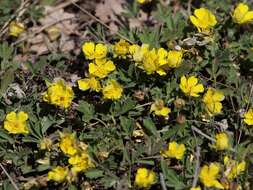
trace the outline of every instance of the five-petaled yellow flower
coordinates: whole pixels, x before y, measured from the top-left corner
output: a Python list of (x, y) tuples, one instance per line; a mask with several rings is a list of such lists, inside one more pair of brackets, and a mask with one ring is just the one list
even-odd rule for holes
[(215, 138), (216, 140), (215, 144), (215, 148), (218, 150), (224, 150), (229, 148), (229, 138), (227, 134), (223, 132), (222, 133), (216, 134)]
[(90, 77), (90, 78), (81, 79), (77, 81), (79, 89), (85, 91), (89, 89), (93, 90), (97, 92), (99, 92), (101, 89), (101, 85), (99, 81), (94, 77)]
[(188, 78), (187, 78), (184, 76), (182, 76), (180, 80), (180, 86), (179, 86), (182, 91), (187, 95), (189, 96), (198, 97), (200, 92), (201, 93), (204, 92), (204, 86), (202, 84), (198, 84), (198, 80), (195, 76), (191, 76)]
[(115, 57), (119, 57), (126, 58), (126, 56), (129, 52), (129, 50), (130, 44), (126, 41), (122, 39), (120, 39), (120, 41), (115, 44), (113, 48), (114, 55)]
[(57, 106), (64, 108), (68, 108), (71, 104), (72, 101), (74, 97), (74, 94), (71, 86), (67, 85), (63, 80), (59, 80), (55, 82), (51, 84), (50, 83), (47, 90), (43, 95), (43, 99), (44, 101)]
[(27, 134), (29, 133), (28, 128), (26, 122), (28, 118), (28, 114), (22, 111), (17, 113), (13, 112), (8, 113), (4, 121), (4, 127), (9, 133), (14, 134)]
[(84, 45), (82, 47), (83, 53), (84, 53), (86, 58), (90, 60), (97, 59), (102, 59), (106, 57), (108, 51), (106, 46), (105, 45), (100, 43), (95, 45), (95, 43), (91, 42), (86, 42), (88, 43), (84, 43)]
[(205, 8), (199, 8), (194, 11), (194, 15), (190, 16), (190, 20), (197, 28), (199, 32), (204, 32), (209, 33), (211, 28), (215, 26), (217, 22), (215, 15), (207, 9)]
[(209, 188), (214, 187), (220, 189), (224, 189), (224, 188), (221, 183), (217, 180), (220, 169), (220, 166), (216, 163), (212, 163), (208, 166), (209, 165), (205, 165), (201, 168), (199, 176), (200, 180), (204, 185), (205, 186)]
[(156, 114), (154, 115), (160, 116), (167, 117), (170, 112), (171, 112), (170, 108), (169, 108), (165, 106), (164, 107), (164, 103), (163, 100), (158, 100), (156, 101), (151, 105), (150, 112), (154, 112)]
[(173, 141), (169, 143), (166, 150), (162, 150), (161, 153), (161, 155), (165, 157), (165, 158), (169, 157), (170, 158), (175, 158), (179, 160), (181, 160), (183, 157), (186, 149), (184, 144), (178, 144), (177, 142)]
[(75, 155), (70, 157), (68, 161), (72, 166), (72, 167), (71, 171), (77, 173), (85, 170), (93, 166), (93, 165), (89, 156), (86, 152), (81, 152), (83, 153), (77, 154)]
[(224, 173), (227, 178), (230, 179), (230, 180), (235, 178), (243, 172), (245, 171), (246, 167), (246, 163), (245, 161), (239, 162), (235, 160), (231, 159), (227, 156), (225, 156), (224, 159), (224, 163), (226, 167), (226, 169)]
[(66, 154), (71, 156), (75, 155), (78, 151), (78, 147), (76, 138), (74, 133), (60, 133), (60, 141), (59, 146), (62, 151)]
[(67, 167), (64, 167), (58, 166), (56, 167), (50, 171), (48, 173), (48, 178), (49, 182), (50, 180), (58, 182), (61, 182), (65, 180), (68, 174), (68, 170), (69, 171)]
[(222, 104), (221, 101), (223, 101), (225, 97), (223, 93), (212, 88), (208, 88), (208, 91), (204, 94), (203, 101), (205, 104), (205, 108), (207, 112), (210, 116), (220, 113), (222, 108)]
[(101, 59), (96, 59), (94, 63), (90, 63), (89, 66), (89, 73), (91, 76), (100, 77), (98, 78), (103, 78), (107, 77), (107, 75), (116, 69), (115, 65), (114, 64), (111, 60)]
[(12, 36), (17, 37), (22, 33), (24, 32), (25, 28), (24, 24), (21, 23), (16, 21), (12, 21), (9, 26), (9, 35)]
[(250, 108), (244, 115), (244, 122), (248, 125), (253, 125), (253, 108)]
[(108, 81), (106, 86), (103, 88), (102, 92), (105, 99), (117, 100), (121, 98), (123, 90), (122, 86), (115, 80), (114, 81), (113, 79)]
[(239, 24), (242, 24), (247, 23), (253, 21), (253, 11), (249, 11), (249, 9), (248, 5), (243, 3), (239, 3), (236, 7), (232, 15), (232, 17), (234, 21), (235, 22)]
[(135, 178), (135, 184), (140, 188), (147, 188), (154, 184), (155, 184), (156, 180), (156, 176), (155, 172), (154, 172), (151, 170), (149, 170), (145, 168), (138, 168)]

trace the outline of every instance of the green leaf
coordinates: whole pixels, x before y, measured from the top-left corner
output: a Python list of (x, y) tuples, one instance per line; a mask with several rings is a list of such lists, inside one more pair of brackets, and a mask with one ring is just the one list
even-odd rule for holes
[(151, 118), (145, 118), (143, 121), (143, 126), (147, 135), (151, 135), (158, 136), (158, 133), (155, 125)]
[(9, 86), (14, 80), (14, 70), (12, 69), (8, 69), (3, 75), (3, 77), (1, 77), (0, 88), (0, 97), (5, 93)]
[(126, 118), (128, 117), (121, 116), (120, 119), (120, 124), (124, 131), (129, 135), (131, 135), (133, 131), (134, 127), (134, 120), (132, 119)]
[(14, 143), (14, 140), (9, 134), (5, 133), (7, 132), (1, 129), (0, 130), (0, 139), (1, 139), (5, 141), (7, 141), (12, 144)]
[(82, 119), (83, 121), (88, 122), (92, 119), (94, 118), (95, 114), (95, 109), (93, 105), (88, 103), (89, 102), (84, 101), (80, 101), (79, 104), (78, 108), (77, 106), (77, 111), (81, 112), (83, 114)]
[(102, 170), (96, 169), (93, 169), (89, 170), (85, 172), (85, 176), (90, 179), (95, 179), (101, 177), (105, 176), (104, 175), (104, 172)]
[(180, 179), (179, 175), (173, 170), (169, 168), (168, 167), (165, 161), (163, 160), (161, 160), (161, 168), (163, 173), (166, 180), (166, 182), (167, 186), (172, 187), (174, 187), (176, 189), (185, 189), (185, 185), (182, 181), (182, 179)]

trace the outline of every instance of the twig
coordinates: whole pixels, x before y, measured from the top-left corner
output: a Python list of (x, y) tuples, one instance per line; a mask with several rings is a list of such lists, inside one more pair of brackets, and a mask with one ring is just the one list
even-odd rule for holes
[(191, 126), (191, 129), (198, 133), (199, 134), (203, 136), (213, 142), (215, 142), (215, 139), (207, 135), (197, 128), (193, 126)]
[(187, 6), (188, 4), (187, 9), (188, 16), (192, 15), (191, 14), (191, 8), (192, 0), (188, 0)]
[(200, 166), (200, 148), (201, 147), (197, 146), (195, 156), (196, 154), (196, 162), (194, 176), (192, 187), (196, 187), (198, 179)]
[(167, 188), (165, 182), (164, 177), (162, 173), (159, 173), (160, 177), (160, 181), (162, 188), (162, 190), (167, 190)]
[[(71, 3), (78, 8), (83, 12), (96, 21), (105, 27), (109, 30), (111, 29), (110, 27), (98, 18), (97, 17), (93, 15), (88, 11), (84, 8), (75, 3), (73, 0), (71, 0)], [(122, 38), (131, 43), (135, 43), (123, 35), (118, 32), (115, 33), (115, 34)]]
[(2, 164), (0, 162), (0, 166), (3, 171), (10, 181), (13, 186), (15, 190), (19, 190), (19, 189), (12, 178), (8, 173)]

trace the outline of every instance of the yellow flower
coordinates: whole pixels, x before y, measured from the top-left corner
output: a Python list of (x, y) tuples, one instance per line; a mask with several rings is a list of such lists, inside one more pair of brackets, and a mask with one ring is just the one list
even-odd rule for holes
[(61, 182), (65, 180), (68, 174), (68, 168), (63, 167), (59, 166), (56, 167), (50, 171), (48, 173), (48, 178), (49, 182), (50, 180), (58, 182)]
[(152, 104), (151, 107), (150, 112), (154, 112), (155, 114), (155, 115), (159, 116), (163, 116), (164, 117), (168, 116), (168, 115), (171, 111), (169, 108), (164, 106), (164, 104), (163, 100), (156, 100), (158, 101), (154, 101), (156, 102)]
[(119, 57), (117, 56), (125, 58), (129, 51), (130, 44), (124, 40), (123, 39), (119, 39), (121, 40), (115, 44), (113, 48), (113, 50), (116, 58), (117, 57)]
[(208, 165), (205, 165), (201, 168), (199, 176), (200, 177), (200, 181), (208, 188), (213, 187), (220, 189), (224, 189), (224, 188), (221, 183), (217, 180), (219, 171), (220, 170), (220, 166), (219, 165), (215, 163), (211, 163), (208, 167)]
[(43, 94), (43, 99), (44, 101), (57, 106), (64, 108), (68, 108), (70, 105), (74, 97), (74, 94), (72, 89), (71, 86), (64, 84), (66, 83), (62, 80), (59, 80), (55, 82), (51, 84), (50, 84), (47, 90), (48, 91)]
[(93, 165), (90, 159), (88, 154), (85, 152), (80, 153), (82, 154), (77, 154), (73, 156), (70, 157), (68, 161), (70, 165), (71, 164), (72, 165), (72, 169), (71, 170), (76, 173), (83, 171), (93, 166)]
[(101, 85), (99, 81), (94, 78), (96, 77), (91, 77), (89, 78), (81, 79), (77, 81), (78, 83), (78, 85), (79, 89), (85, 91), (89, 89), (96, 90), (94, 91), (99, 92), (101, 89)]
[(26, 122), (28, 118), (28, 114), (22, 111), (18, 113), (12, 112), (8, 113), (4, 121), (4, 127), (9, 133), (14, 134), (27, 134), (29, 133)]
[(12, 36), (17, 37), (22, 33), (24, 32), (25, 28), (25, 26), (21, 23), (16, 21), (12, 21), (9, 26), (9, 35)]
[(202, 84), (198, 84), (198, 80), (195, 76), (191, 76), (188, 78), (187, 78), (184, 76), (182, 76), (180, 82), (180, 86), (179, 86), (182, 91), (187, 95), (189, 96), (198, 97), (200, 93), (204, 91), (204, 88)]
[(223, 93), (212, 88), (208, 88), (208, 91), (204, 94), (203, 101), (205, 104), (205, 108), (208, 114), (211, 116), (214, 114), (220, 113), (222, 108), (222, 104), (221, 101), (223, 101), (225, 97)]
[(141, 65), (148, 75), (153, 73), (157, 71), (159, 68), (158, 62), (157, 57), (158, 59), (156, 49), (152, 49), (151, 51), (145, 53), (145, 55), (143, 57), (143, 64)]
[(149, 52), (149, 45), (147, 44), (142, 44), (142, 46), (141, 46), (134, 44), (135, 45), (131, 45), (129, 48), (129, 52), (133, 59), (136, 63), (139, 63), (143, 61), (143, 58), (146, 53)]
[(253, 125), (253, 108), (250, 108), (244, 115), (244, 122), (248, 125)]
[(235, 9), (232, 15), (232, 17), (235, 23), (242, 24), (249, 22), (251, 22), (253, 19), (253, 11), (249, 11), (249, 9), (248, 5), (243, 3), (239, 3)]
[(89, 66), (89, 73), (91, 76), (95, 76), (100, 78), (104, 78), (107, 77), (108, 74), (116, 69), (116, 68), (113, 62), (110, 60), (107, 61), (106, 59), (97, 59), (96, 58), (95, 63), (90, 63)]
[(87, 59), (91, 60), (96, 59), (102, 59), (106, 57), (107, 53), (107, 51), (108, 51), (106, 46), (100, 43), (96, 45), (92, 42), (86, 42), (88, 43), (84, 43), (84, 46), (83, 44), (82, 49)]
[(175, 158), (179, 160), (183, 158), (184, 154), (186, 149), (184, 144), (178, 144), (177, 142), (173, 141), (169, 143), (167, 149), (161, 151), (161, 155), (165, 157), (165, 158), (169, 157), (170, 158)]
[(197, 187), (193, 187), (189, 190), (201, 190), (201, 187), (199, 186)]
[(237, 161), (231, 159), (227, 156), (225, 156), (224, 159), (224, 163), (226, 167), (226, 171), (224, 173), (227, 178), (230, 179), (230, 180), (235, 178), (243, 172), (245, 171), (246, 167), (246, 162), (244, 161), (240, 162), (240, 163)]
[(209, 9), (203, 8), (199, 8), (201, 9), (197, 9), (194, 11), (194, 15), (190, 16), (190, 20), (197, 28), (199, 32), (209, 32), (211, 28), (215, 26), (217, 22), (215, 15), (211, 14), (213, 13), (208, 10)]
[(151, 185), (155, 184), (156, 180), (156, 176), (155, 172), (154, 172), (151, 170), (149, 170), (145, 168), (138, 168), (135, 178), (135, 183), (138, 187), (142, 188), (146, 188), (151, 186)]
[(224, 150), (228, 148), (229, 146), (229, 139), (227, 134), (225, 133), (218, 133), (220, 134), (216, 134), (215, 138), (216, 137), (215, 149), (216, 148), (218, 150)]
[(161, 48), (157, 49), (153, 49), (150, 51), (146, 52), (143, 56), (143, 62), (139, 67), (145, 70), (148, 75), (151, 74), (155, 73), (155, 72), (162, 76), (165, 75), (166, 75), (166, 71), (167, 71), (170, 69), (167, 64), (168, 63), (167, 56), (167, 52), (165, 49)]
[(60, 139), (61, 137), (59, 145), (61, 150), (66, 154), (71, 156), (75, 155), (78, 151), (77, 140), (76, 142), (75, 134), (71, 133), (73, 134), (67, 133), (60, 133)]
[(102, 92), (105, 99), (109, 99), (114, 100), (120, 99), (122, 95), (123, 89), (119, 83), (117, 81), (113, 80), (109, 80), (107, 83), (107, 85), (103, 88)]
[(174, 51), (169, 51), (167, 56), (168, 62), (168, 66), (172, 68), (176, 68), (180, 66), (182, 61), (183, 53), (182, 51), (178, 51), (172, 50)]

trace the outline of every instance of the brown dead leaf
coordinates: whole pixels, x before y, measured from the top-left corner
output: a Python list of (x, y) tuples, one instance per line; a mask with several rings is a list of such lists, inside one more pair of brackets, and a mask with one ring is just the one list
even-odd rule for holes
[[(121, 21), (119, 21), (118, 16), (122, 14), (124, 11), (123, 7), (124, 1), (125, 0), (103, 0), (102, 2), (97, 4), (95, 10), (95, 16), (97, 17), (102, 21), (112, 27), (111, 33), (113, 33), (117, 32), (118, 28), (118, 25)], [(116, 24), (117, 22), (118, 24)]]
[[(28, 39), (28, 42), (31, 46), (30, 51), (34, 52), (38, 55), (44, 54), (50, 51), (54, 51), (59, 50), (62, 52), (68, 52), (75, 49), (75, 44), (73, 40), (70, 35), (74, 34), (79, 35), (78, 30), (78, 24), (75, 19), (75, 14), (64, 11), (64, 9), (56, 9), (50, 6), (46, 6), (44, 13), (45, 17), (39, 20), (41, 26), (37, 26), (30, 28), (28, 32), (32, 34), (39, 33), (33, 37), (35, 38)], [(57, 29), (59, 33), (56, 36), (55, 32), (52, 37), (52, 31), (50, 31), (50, 27), (51, 28)], [(43, 33), (44, 30), (47, 34)], [(38, 32), (41, 31), (43, 32)]]

